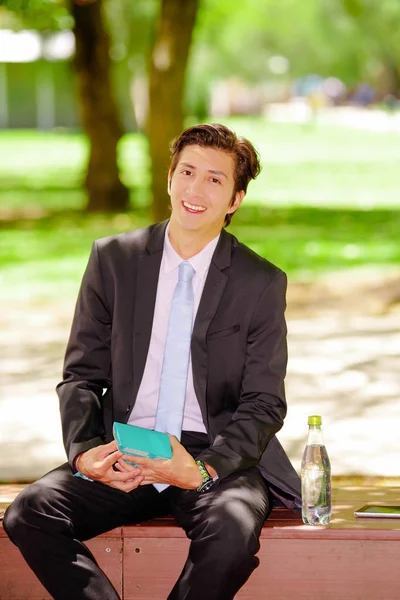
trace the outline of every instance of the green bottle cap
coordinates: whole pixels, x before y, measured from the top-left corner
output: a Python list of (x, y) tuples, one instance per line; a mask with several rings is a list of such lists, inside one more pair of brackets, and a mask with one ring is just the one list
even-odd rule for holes
[(322, 424), (322, 420), (321, 416), (315, 415), (313, 415), (308, 417), (308, 425), (321, 426)]

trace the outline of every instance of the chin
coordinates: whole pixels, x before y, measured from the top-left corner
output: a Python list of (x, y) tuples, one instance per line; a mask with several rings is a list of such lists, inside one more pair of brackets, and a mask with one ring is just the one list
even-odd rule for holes
[(192, 222), (186, 219), (181, 219), (183, 220), (179, 220), (179, 226), (183, 229), (189, 231), (196, 231), (200, 229), (201, 228), (201, 224), (192, 221)]
[(175, 212), (175, 220), (177, 224), (181, 227), (185, 229), (191, 229), (195, 230), (200, 227), (204, 227), (205, 224), (204, 215), (197, 215), (188, 213), (183, 209), (178, 212)]

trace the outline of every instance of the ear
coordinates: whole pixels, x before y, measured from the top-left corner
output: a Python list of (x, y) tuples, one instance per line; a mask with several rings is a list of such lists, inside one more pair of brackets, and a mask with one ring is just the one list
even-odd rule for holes
[(242, 191), (236, 192), (234, 201), (229, 208), (227, 212), (230, 214), (234, 213), (238, 208), (242, 202), (244, 198), (245, 194), (244, 190), (240, 190)]
[(172, 174), (170, 169), (168, 173), (167, 186), (167, 191), (170, 196), (171, 186), (171, 182)]

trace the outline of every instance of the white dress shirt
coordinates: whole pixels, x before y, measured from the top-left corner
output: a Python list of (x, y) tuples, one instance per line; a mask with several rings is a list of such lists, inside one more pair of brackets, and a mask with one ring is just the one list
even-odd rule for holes
[[(163, 255), (160, 268), (151, 336), (143, 377), (139, 389), (136, 401), (128, 422), (130, 424), (150, 429), (154, 429), (165, 346), (171, 305), (175, 287), (178, 281), (179, 265), (183, 260), (173, 248), (169, 238), (169, 224), (166, 230), (164, 244)], [(219, 234), (200, 252), (188, 260), (195, 271), (192, 281), (194, 298), (193, 323), (197, 312), (211, 260), (219, 239)], [(192, 362), (190, 357), (182, 431), (206, 432), (193, 384)]]

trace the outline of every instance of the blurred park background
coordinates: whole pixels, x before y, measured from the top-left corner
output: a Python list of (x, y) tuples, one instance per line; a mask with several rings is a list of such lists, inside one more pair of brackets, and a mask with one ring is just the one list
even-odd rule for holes
[(288, 416), (279, 438), (298, 469), (307, 433), (307, 415), (321, 413), (334, 476), (398, 476), (398, 434), (400, 422), (400, 176), (400, 4), (393, 0), (243, 0), (237, 3), (226, 0), (2, 0), (0, 16), (0, 480), (32, 480), (64, 460), (55, 387), (61, 377), (62, 362), (78, 287), (94, 239), (145, 225), (168, 216), (166, 181), (169, 141), (189, 124), (212, 121), (224, 122), (257, 145), (264, 169), (249, 191), (229, 230), (256, 251), (288, 272), (288, 311), (290, 361), (287, 380)]

